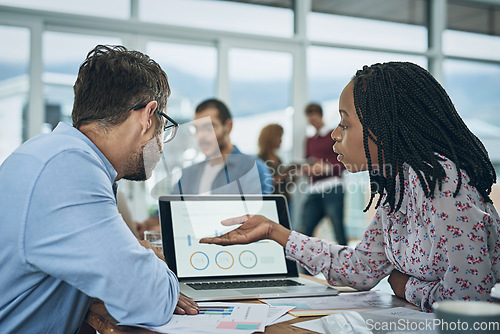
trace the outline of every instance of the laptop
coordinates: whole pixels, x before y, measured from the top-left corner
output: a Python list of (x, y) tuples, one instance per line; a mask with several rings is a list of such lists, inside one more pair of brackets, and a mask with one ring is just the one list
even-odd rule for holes
[(339, 290), (298, 276), (297, 263), (286, 259), (283, 247), (272, 240), (264, 240), (245, 245), (222, 246), (211, 244), (200, 244), (199, 240), (204, 237), (219, 236), (239, 226), (224, 226), (219, 223), (224, 219), (249, 214), (260, 214), (290, 229), (290, 220), (285, 196), (278, 195), (168, 195), (159, 198), (159, 207), (163, 247), (165, 258), (169, 267), (178, 277), (181, 292), (196, 301), (202, 301), (313, 296), (337, 295)]

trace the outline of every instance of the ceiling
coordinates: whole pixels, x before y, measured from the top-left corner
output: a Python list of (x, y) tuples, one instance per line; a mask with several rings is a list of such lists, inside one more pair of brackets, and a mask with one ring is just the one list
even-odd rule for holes
[[(418, 25), (427, 25), (427, 21), (426, 10), (428, 1), (433, 0), (312, 0), (312, 12), (318, 12), (365, 18)], [(447, 28), (455, 30), (500, 36), (500, 0), (447, 0)], [(293, 2), (302, 0), (223, 0), (228, 1), (247, 3), (286, 8), (293, 8)]]

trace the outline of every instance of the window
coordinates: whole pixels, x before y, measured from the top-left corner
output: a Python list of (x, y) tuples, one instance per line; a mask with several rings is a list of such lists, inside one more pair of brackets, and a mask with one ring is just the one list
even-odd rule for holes
[(443, 69), (445, 80), (445, 87), (457, 110), (473, 133), (477, 135), (484, 142), (492, 160), (496, 161), (500, 161), (500, 155), (496, 146), (490, 146), (486, 143), (494, 139), (500, 140), (500, 115), (499, 111), (500, 101), (500, 65), (456, 60), (445, 60)]
[(125, 19), (130, 17), (130, 0), (94, 0), (78, 1), (56, 0), (46, 0), (42, 1), (38, 0), (0, 0), (0, 5), (4, 5), (34, 9), (53, 11), (67, 13), (83, 15), (87, 15)]
[[(485, 147), (493, 164), (494, 164), (497, 174), (500, 173), (500, 152), (498, 149), (500, 141), (500, 115), (499, 111), (500, 101), (500, 65), (468, 61), (454, 60), (444, 60), (443, 72), (445, 80), (445, 87), (458, 112), (471, 131), (479, 138)], [(495, 197), (498, 201), (498, 187), (494, 186)], [(499, 205), (496, 201), (494, 205)]]
[(492, 36), (481, 34), (466, 32), (451, 30), (446, 30), (443, 35), (443, 51), (446, 55), (461, 56), (486, 59), (493, 59), (500, 60), (500, 36)]
[(147, 45), (147, 54), (153, 59), (158, 62), (167, 75), (172, 92), (168, 102), (168, 114), (173, 116), (177, 120), (182, 123), (192, 120), (196, 106), (203, 100), (216, 95), (217, 52), (215, 47), (156, 42), (149, 42)]
[(7, 46), (16, 46), (14, 47), (3, 47), (0, 56), (0, 104), (2, 107), (0, 110), (0, 165), (23, 141), (23, 117), (27, 117), (26, 112), (29, 87), (29, 73), (28, 75), (30, 44), (29, 46), (30, 33), (28, 29), (24, 28), (5, 26), (0, 26), (0, 45)]
[(118, 38), (54, 32), (45, 32), (43, 35), (43, 49), (42, 53), (43, 61), (43, 80), (45, 85), (44, 89), (45, 111), (45, 131), (51, 131), (60, 120), (72, 125), (71, 115), (74, 97), (73, 86), (77, 76), (80, 65), (86, 57), (89, 51), (99, 44), (108, 44), (112, 45), (121, 44), (121, 40)]
[(446, 8), (447, 12), (447, 29), (471, 32), (479, 34), (500, 36), (500, 2), (495, 0), (491, 1), (477, 1), (451, 0), (447, 0)]
[(427, 29), (423, 26), (374, 20), (329, 14), (311, 12), (308, 16), (308, 36), (311, 40), (320, 41), (332, 42), (350, 45), (361, 45), (370, 47), (396, 49), (412, 51), (425, 51), (427, 47)]
[[(249, 33), (253, 34), (289, 37), (293, 36), (293, 11), (289, 8), (282, 8), (259, 5), (239, 3), (224, 1), (202, 0), (140, 0), (139, 16), (141, 20), (149, 22), (152, 21), (167, 24), (228, 31)], [(291, 1), (287, 1), (291, 5)]]
[(291, 103), (292, 55), (287, 53), (233, 48), (229, 50), (230, 101), (226, 101), (232, 113), (234, 120), (233, 129), (231, 135), (232, 141), (243, 153), (252, 154), (258, 154), (258, 137), (262, 128), (271, 123), (278, 123), (283, 126), (284, 130), (280, 152), (281, 158), (286, 161), (290, 159), (292, 140), (292, 119), (293, 113), (290, 107)]
[(364, 66), (379, 62), (396, 61), (408, 61), (416, 63), (422, 67), (426, 67), (426, 58), (419, 56), (414, 56), (388, 53), (364, 51), (322, 47), (309, 47), (307, 56), (309, 97), (311, 101), (317, 102), (323, 105), (326, 123), (333, 125), (337, 124), (339, 120), (338, 111), (338, 100), (343, 89), (355, 74), (357, 70)]

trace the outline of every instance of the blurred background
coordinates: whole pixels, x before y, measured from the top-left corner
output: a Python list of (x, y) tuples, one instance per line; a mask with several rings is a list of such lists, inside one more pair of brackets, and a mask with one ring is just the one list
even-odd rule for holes
[[(182, 124), (191, 121), (197, 104), (206, 98), (217, 97), (227, 103), (235, 118), (231, 140), (243, 152), (257, 155), (259, 130), (269, 123), (280, 123), (285, 130), (279, 154), (286, 163), (303, 161), (305, 135), (309, 133), (303, 107), (313, 100), (323, 106), (326, 123), (333, 128), (338, 122), (338, 99), (341, 91), (358, 69), (365, 65), (393, 60), (414, 62), (428, 69), (444, 86), (468, 126), (483, 141), (498, 172), (500, 168), (500, 29), (500, 0), (218, 0), (0, 0), (0, 163), (19, 145), (33, 136), (51, 131), (59, 121), (71, 123), (74, 83), (79, 67), (89, 50), (98, 44), (118, 44), (145, 52), (158, 62), (167, 73), (172, 90), (167, 113)], [(127, 204), (133, 220), (142, 221), (156, 208), (157, 196), (168, 191), (168, 185), (175, 181), (186, 162), (200, 158), (192, 143), (180, 136), (166, 147), (164, 159), (148, 182), (120, 181), (121, 196)], [(374, 213), (362, 213), (367, 201), (367, 174), (346, 174), (345, 224), (350, 241), (358, 240)], [(315, 233), (327, 239), (331, 238), (328, 224), (322, 224)], [(295, 203), (294, 210), (300, 210), (301, 191), (292, 193)]]

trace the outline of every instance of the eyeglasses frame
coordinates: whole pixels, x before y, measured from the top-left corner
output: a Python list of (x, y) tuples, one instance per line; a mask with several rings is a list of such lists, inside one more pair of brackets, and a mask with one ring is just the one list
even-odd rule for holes
[[(164, 130), (164, 132), (171, 128), (175, 128), (173, 130), (174, 132), (172, 136), (173, 137), (168, 140), (163, 142), (166, 143), (170, 141), (175, 137), (176, 131), (179, 125), (179, 123), (178, 123), (166, 114), (160, 111), (156, 110), (155, 112), (156, 112), (161, 116), (167, 119), (167, 122), (163, 130)], [(147, 105), (148, 104), (144, 105), (141, 105), (133, 107), (132, 110), (136, 111), (146, 107)], [(171, 125), (167, 125), (168, 123), (169, 120), (172, 124)]]

